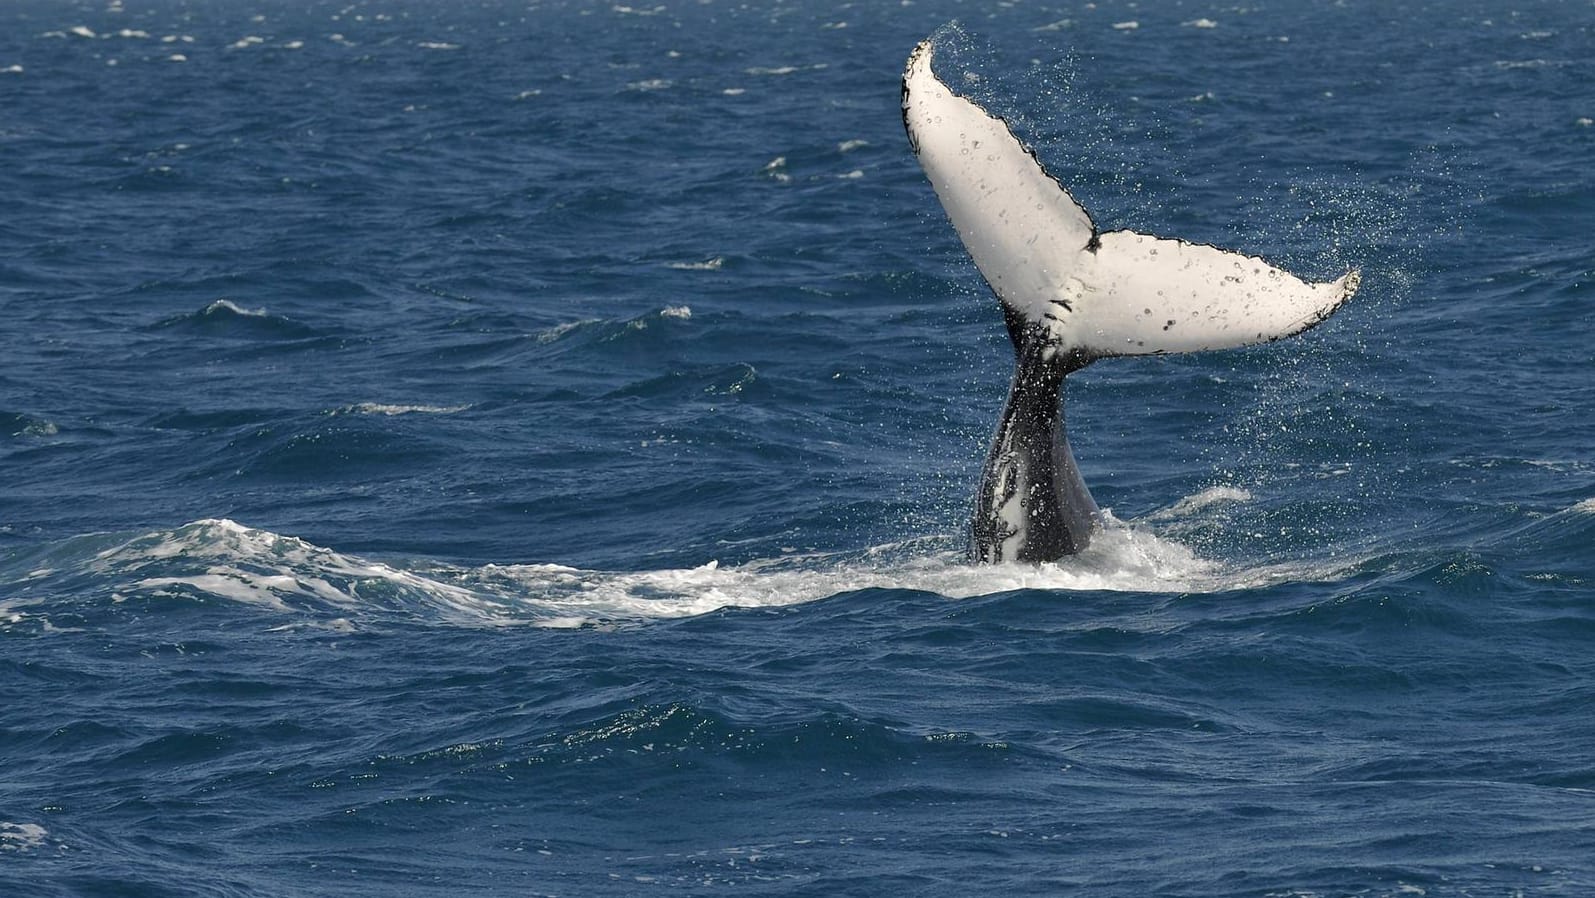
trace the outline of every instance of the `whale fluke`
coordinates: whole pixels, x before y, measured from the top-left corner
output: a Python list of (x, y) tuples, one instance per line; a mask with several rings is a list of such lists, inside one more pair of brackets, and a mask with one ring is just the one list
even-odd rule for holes
[(1259, 258), (1206, 245), (1124, 231), (1100, 232), (1088, 213), (1002, 120), (950, 89), (932, 70), (933, 41), (927, 38), (910, 55), (902, 80), (902, 114), (910, 143), (969, 254), (1001, 302), (1018, 361), (1013, 386), (981, 481), (972, 528), (972, 558), (983, 561), (1050, 561), (1085, 548), (1098, 522), (1099, 511), (1078, 474), (1062, 424), (1062, 383), (1067, 374), (1101, 358), (1233, 348), (1275, 340), (1303, 332), (1326, 319), (1358, 289), (1359, 273), (1354, 269), (1333, 282), (1309, 283)]

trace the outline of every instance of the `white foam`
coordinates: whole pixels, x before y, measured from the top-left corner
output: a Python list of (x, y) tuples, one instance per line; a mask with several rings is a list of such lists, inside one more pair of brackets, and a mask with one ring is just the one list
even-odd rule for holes
[(1140, 27), (1139, 22), (1133, 20), (1114, 23), (1112, 26), (1113, 29), (1123, 31), (1137, 30)]
[(1590, 498), (1581, 501), (1572, 506), (1570, 511), (1589, 514), (1595, 514), (1595, 498)]
[(720, 269), (724, 263), (723, 257), (715, 257), (704, 261), (696, 262), (674, 262), (666, 263), (666, 267), (679, 270), (712, 271)]
[(745, 74), (760, 76), (783, 76), (805, 71), (820, 71), (828, 68), (829, 63), (818, 63), (806, 66), (800, 66), (790, 65), (765, 67), (761, 66), (751, 67), (744, 69)]
[(870, 145), (869, 141), (862, 139), (850, 139), (842, 142), (838, 144), (838, 151), (842, 153), (847, 153)]
[(20, 623), (29, 617), (28, 613), (18, 610), (15, 606), (22, 603), (18, 600), (0, 600), (0, 624), (15, 625)]
[(1198, 493), (1183, 498), (1166, 508), (1153, 512), (1147, 516), (1149, 520), (1160, 520), (1185, 516), (1208, 506), (1222, 502), (1242, 502), (1249, 501), (1253, 498), (1252, 494), (1243, 488), (1220, 485), (1207, 488)]
[(461, 45), (447, 42), (433, 41), (423, 41), (417, 43), (417, 46), (424, 49), (443, 50), (457, 50), (461, 48)]
[(660, 312), (661, 317), (680, 319), (683, 320), (691, 318), (692, 312), (689, 306), (683, 305), (679, 306), (672, 306), (664, 308)]
[(244, 603), (258, 605), (280, 611), (287, 611), (291, 608), (282, 599), (279, 593), (296, 591), (299, 582), (291, 576), (274, 576), (257, 574), (230, 567), (223, 566), (209, 569), (203, 574), (180, 577), (151, 578), (137, 581), (134, 588), (159, 595), (173, 595), (182, 593), (178, 588), (186, 586), (198, 591)]
[(1211, 29), (1217, 27), (1218, 22), (1204, 17), (1193, 20), (1182, 22), (1182, 26), (1204, 29)]
[(80, 37), (92, 39), (98, 36), (91, 28), (83, 25), (77, 25), (69, 29), (70, 33)]
[(25, 851), (45, 846), (46, 842), (47, 830), (38, 824), (16, 823), (0, 821), (0, 851)]
[(444, 406), (422, 405), (404, 405), (363, 402), (329, 411), (327, 414), (332, 415), (360, 414), (393, 416), (409, 414), (453, 414), (469, 409), (470, 405)]
[(164, 574), (174, 561), (204, 569), (194, 573), (171, 572), (166, 575), (141, 578), (133, 583), (133, 589), (161, 595), (180, 595), (191, 590), (279, 611), (294, 610), (289, 600), (353, 607), (380, 608), (366, 594), (384, 594), (399, 590), (425, 597), (435, 607), (446, 610), (467, 609), (473, 622), (486, 621), (492, 608), (469, 591), (382, 564), (351, 557), (291, 537), (247, 527), (227, 519), (206, 519), (169, 532), (143, 536), (99, 553), (89, 567), (102, 574), (127, 576), (156, 566)]
[(544, 626), (569, 626), (578, 621), (633, 620), (693, 616), (728, 607), (767, 608), (795, 605), (862, 589), (912, 590), (937, 594), (955, 600), (1016, 590), (1150, 592), (1209, 592), (1248, 587), (1290, 578), (1296, 573), (1281, 569), (1236, 573), (1196, 556), (1188, 548), (1137, 529), (1115, 524), (1101, 532), (1087, 551), (1060, 563), (977, 565), (966, 564), (961, 553), (946, 551), (887, 559), (900, 553), (900, 546), (880, 546), (859, 558), (835, 559), (821, 555), (725, 567), (713, 562), (694, 568), (635, 572), (588, 571), (557, 565), (488, 566), (479, 572), (484, 584), (505, 595), (519, 594), (538, 607), (538, 619), (528, 622)]
[(763, 170), (765, 174), (782, 183), (790, 182), (792, 179), (791, 175), (786, 171), (787, 161), (786, 156), (779, 156), (767, 163)]
[(540, 332), (536, 336), (537, 342), (545, 344), (557, 341), (569, 332), (586, 325), (600, 323), (603, 319), (589, 318), (566, 322)]
[(241, 316), (262, 318), (267, 317), (268, 313), (264, 308), (256, 309), (247, 309), (240, 306), (227, 299), (221, 299), (213, 302), (206, 307), (202, 313), (207, 316), (221, 312), (230, 312)]
[(1561, 60), (1532, 59), (1528, 60), (1498, 60), (1493, 64), (1499, 69), (1506, 70), (1551, 68), (1561, 68), (1569, 65), (1569, 61)]
[[(888, 544), (853, 553), (796, 554), (729, 567), (712, 560), (693, 567), (638, 571), (591, 570), (555, 564), (486, 565), (478, 568), (425, 563), (399, 567), (347, 555), (300, 540), (222, 519), (201, 520), (175, 530), (140, 536), (98, 553), (86, 566), (99, 575), (128, 584), (117, 591), (117, 602), (137, 594), (176, 599), (210, 596), (280, 614), (310, 615), (307, 620), (281, 625), (355, 629), (382, 615), (419, 616), (468, 627), (523, 625), (557, 628), (702, 615), (725, 607), (772, 608), (796, 605), (862, 589), (915, 590), (956, 600), (1016, 590), (1206, 593), (1258, 587), (1280, 582), (1335, 579), (1356, 561), (1332, 559), (1238, 569), (1199, 557), (1192, 549), (1106, 515), (1108, 520), (1087, 551), (1054, 564), (971, 565), (942, 538)], [(21, 610), (1, 609), (13, 615), (12, 624), (23, 618)], [(1211, 502), (1229, 494), (1213, 488)]]
[(23, 73), (24, 69), (22, 65), (18, 64), (13, 64), (4, 68), (0, 68), (0, 74), (18, 74)]

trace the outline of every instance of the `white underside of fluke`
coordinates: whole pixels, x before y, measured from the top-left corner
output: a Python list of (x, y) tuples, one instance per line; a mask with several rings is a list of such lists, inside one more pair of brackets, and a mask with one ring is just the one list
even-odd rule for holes
[(979, 270), (1006, 306), (1047, 327), (1059, 347), (1087, 358), (1180, 352), (1239, 347), (1294, 335), (1323, 321), (1358, 288), (1359, 274), (1354, 269), (1333, 282), (1309, 283), (1258, 258), (1204, 245), (1122, 231), (1098, 233), (1089, 215), (1000, 119), (955, 93), (931, 71), (932, 43), (927, 39), (911, 55), (904, 74), (903, 117), (919, 159), (945, 209)]

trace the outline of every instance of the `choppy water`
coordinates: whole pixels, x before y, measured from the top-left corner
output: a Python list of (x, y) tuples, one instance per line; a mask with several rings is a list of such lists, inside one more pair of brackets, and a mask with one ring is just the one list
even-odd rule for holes
[[(35, 896), (630, 895), (634, 894), (1585, 895), (1595, 891), (1595, 414), (1595, 173), (1595, 8), (1586, 3), (1281, 4), (978, 3), (341, 3), (11, 0), (0, 14), (0, 895)], [(1208, 356), (1106, 361), (1070, 378), (1070, 434), (1088, 482), (1115, 522), (1084, 556), (1040, 568), (962, 564), (963, 519), (1011, 364), (999, 317), (908, 149), (898, 114), (898, 71), (914, 43), (956, 18), (937, 65), (1017, 125), (1102, 223), (1243, 248), (1316, 278), (1362, 266), (1363, 290), (1336, 318), (1299, 340)]]

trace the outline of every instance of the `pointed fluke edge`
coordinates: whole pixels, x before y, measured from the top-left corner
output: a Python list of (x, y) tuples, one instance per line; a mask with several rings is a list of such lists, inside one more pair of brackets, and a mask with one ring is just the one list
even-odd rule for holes
[(1123, 231), (1100, 232), (1086, 211), (1002, 120), (954, 92), (932, 71), (933, 42), (926, 39), (911, 54), (903, 76), (902, 111), (910, 141), (948, 215), (976, 265), (1006, 308), (1047, 329), (1057, 348), (1083, 361), (1104, 357), (1186, 352), (1245, 346), (1295, 335), (1323, 321), (1357, 290), (1360, 275), (1354, 270), (1331, 282), (1309, 283), (1261, 259), (1205, 245)]
[(1066, 436), (1061, 408), (1065, 375), (1099, 358), (1232, 348), (1275, 340), (1303, 332), (1326, 319), (1357, 290), (1360, 275), (1354, 269), (1332, 282), (1309, 283), (1258, 258), (1205, 245), (1123, 231), (1100, 232), (1089, 215), (1002, 120), (954, 92), (932, 71), (933, 42), (927, 39), (910, 56), (903, 76), (902, 113), (910, 142), (965, 247), (1002, 304), (1016, 354), (1016, 374), (978, 487), (970, 530), (972, 561), (1046, 562), (1084, 550), (1101, 521), (1100, 512), (1080, 476)]

